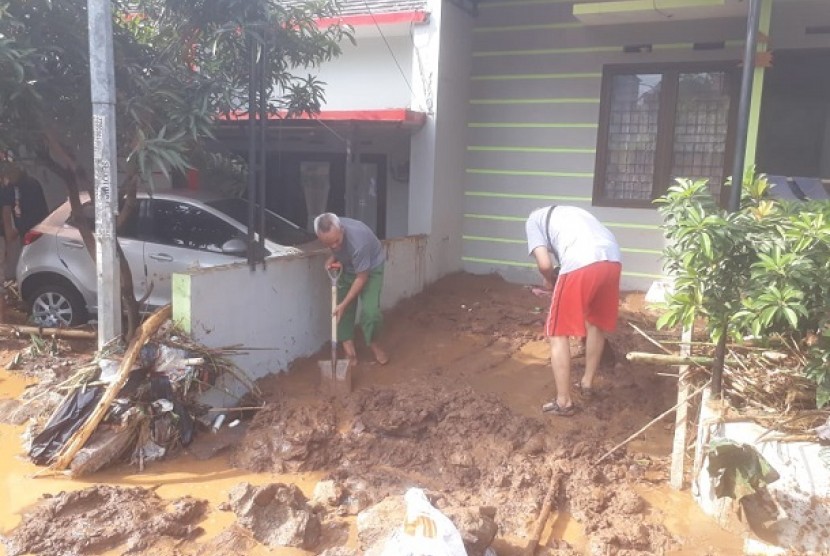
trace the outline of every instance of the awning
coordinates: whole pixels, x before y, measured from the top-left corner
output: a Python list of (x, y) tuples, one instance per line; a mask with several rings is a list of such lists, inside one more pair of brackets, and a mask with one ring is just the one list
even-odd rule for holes
[(405, 24), (414, 24), (427, 23), (429, 16), (428, 12), (418, 10), (411, 11), (384, 13), (355, 14), (343, 15), (339, 17), (323, 18), (318, 19), (316, 22), (319, 27), (325, 27), (336, 24), (347, 25), (352, 27), (371, 26), (383, 26)]

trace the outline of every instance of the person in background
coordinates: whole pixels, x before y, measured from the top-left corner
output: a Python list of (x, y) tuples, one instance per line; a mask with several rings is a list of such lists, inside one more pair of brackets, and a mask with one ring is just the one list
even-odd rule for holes
[(314, 231), (323, 244), (331, 250), (332, 254), (325, 262), (326, 270), (340, 265), (343, 270), (338, 286), (338, 304), (334, 312), (338, 319), (337, 338), (342, 343), (345, 353), (352, 364), (357, 362), (356, 348), (353, 340), (358, 301), (361, 306), (361, 326), (365, 340), (371, 349), (377, 362), (383, 366), (389, 359), (377, 339), (382, 325), (380, 302), (384, 271), (385, 253), (383, 246), (372, 230), (363, 222), (329, 213), (323, 213), (314, 219)]
[(19, 236), (14, 221), (14, 212), (15, 200), (14, 189), (10, 184), (10, 165), (4, 164), (0, 171), (0, 213), (2, 237), (0, 249), (0, 323), (7, 323), (6, 304), (6, 289), (5, 291), (7, 257), (14, 252), (14, 247), (18, 242)]
[(14, 190), (14, 217), (17, 230), (21, 238), (32, 228), (48, 216), (49, 210), (41, 183), (35, 178), (31, 176), (21, 167), (12, 162), (9, 167), (9, 175), (10, 185)]
[[(578, 387), (586, 397), (591, 395), (594, 377), (601, 360), (605, 341), (605, 333), (615, 330), (619, 307), (619, 287), (621, 271), (621, 252), (613, 234), (590, 213), (578, 207), (552, 206), (534, 210), (525, 223), (529, 254), (535, 258), (537, 267), (543, 278), (545, 288), (552, 291), (550, 310), (545, 328), (551, 346), (551, 362), (556, 388), (556, 398), (543, 405), (542, 411), (556, 415), (569, 417), (575, 413), (575, 406), (571, 397), (571, 361), (569, 337), (586, 337), (585, 372)], [(560, 266), (557, 277), (551, 256), (555, 257)]]

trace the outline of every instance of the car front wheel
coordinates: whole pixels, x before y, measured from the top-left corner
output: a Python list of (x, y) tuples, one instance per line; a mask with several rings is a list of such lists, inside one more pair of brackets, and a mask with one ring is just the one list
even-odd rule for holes
[(85, 303), (80, 293), (69, 287), (59, 284), (40, 286), (31, 296), (30, 309), (32, 319), (37, 326), (48, 327), (64, 327), (81, 325), (87, 323), (89, 318)]

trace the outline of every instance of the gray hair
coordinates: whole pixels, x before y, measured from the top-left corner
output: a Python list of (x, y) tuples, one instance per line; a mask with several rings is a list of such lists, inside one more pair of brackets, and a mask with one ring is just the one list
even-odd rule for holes
[(323, 213), (314, 218), (314, 230), (316, 234), (329, 233), (333, 228), (340, 230), (342, 227), (339, 217), (333, 213)]

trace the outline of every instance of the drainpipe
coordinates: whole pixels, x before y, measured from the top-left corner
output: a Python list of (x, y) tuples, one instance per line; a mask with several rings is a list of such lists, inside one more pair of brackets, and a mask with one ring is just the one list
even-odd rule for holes
[(728, 207), (731, 212), (740, 209), (740, 203), (747, 142), (747, 134), (749, 126), (753, 81), (755, 70), (755, 59), (757, 51), (757, 41), (758, 29), (761, 7), (761, 0), (749, 0), (749, 11), (747, 21), (747, 33), (743, 63), (735, 151), (732, 176), (732, 189), (730, 193), (730, 201)]
[(112, 8), (109, 0), (87, 0), (90, 61), (95, 199), (96, 278), (98, 305), (98, 346), (101, 350), (109, 341), (121, 335), (120, 271), (117, 258), (115, 225), (117, 210), (117, 161), (114, 66), (112, 28)]
[[(740, 204), (749, 125), (756, 52), (761, 0), (749, 0), (749, 10), (747, 20), (747, 33), (743, 63), (735, 151), (732, 176), (732, 186), (728, 208), (731, 213), (740, 209)], [(716, 347), (712, 369), (712, 395), (715, 399), (720, 396), (722, 389), (722, 377), (725, 359), (727, 337), (728, 317), (724, 317), (720, 324), (722, 328), (720, 338)]]

